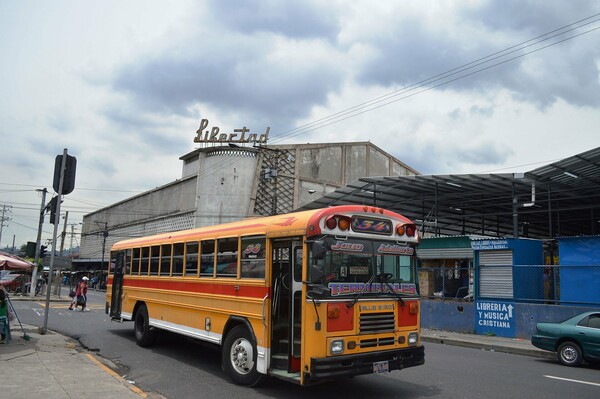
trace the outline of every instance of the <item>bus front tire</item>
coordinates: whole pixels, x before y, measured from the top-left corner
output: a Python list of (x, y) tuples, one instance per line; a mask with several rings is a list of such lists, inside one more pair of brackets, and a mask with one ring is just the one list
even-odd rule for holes
[(147, 309), (145, 305), (141, 305), (136, 314), (135, 321), (135, 328), (134, 326), (136, 342), (139, 346), (143, 347), (147, 347), (152, 345), (156, 342), (157, 332), (155, 329), (151, 328), (149, 322), (149, 318)]
[(248, 387), (252, 387), (261, 383), (265, 376), (257, 371), (257, 350), (250, 333), (246, 327), (242, 326), (235, 326), (225, 338), (222, 351), (222, 360), (223, 368), (229, 376), (236, 384)]

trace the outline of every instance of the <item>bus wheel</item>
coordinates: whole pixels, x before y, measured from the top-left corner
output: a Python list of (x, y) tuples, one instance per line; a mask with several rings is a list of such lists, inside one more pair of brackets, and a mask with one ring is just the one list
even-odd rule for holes
[(233, 328), (229, 334), (225, 337), (222, 353), (222, 362), (223, 368), (234, 382), (239, 385), (250, 387), (258, 385), (263, 379), (264, 375), (258, 372), (256, 367), (257, 351), (249, 332), (244, 326), (238, 326)]
[(157, 334), (156, 330), (150, 327), (148, 313), (147, 309), (145, 305), (141, 305), (136, 314), (134, 330), (135, 330), (135, 336), (137, 344), (142, 347), (146, 347), (150, 346), (155, 343)]

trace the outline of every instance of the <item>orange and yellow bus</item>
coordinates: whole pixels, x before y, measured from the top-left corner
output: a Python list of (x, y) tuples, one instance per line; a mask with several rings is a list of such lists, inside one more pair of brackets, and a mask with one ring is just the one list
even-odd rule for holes
[(142, 347), (153, 345), (159, 330), (166, 330), (219, 345), (222, 353), (222, 367), (235, 383), (252, 387), (269, 375), (304, 385), (335, 378), (391, 371), (424, 364), (424, 349), (420, 340), (420, 308), (415, 250), (420, 238), (415, 224), (399, 214), (374, 207), (348, 205), (260, 218), (121, 241), (112, 246), (106, 308), (112, 319), (134, 321), (135, 342)]

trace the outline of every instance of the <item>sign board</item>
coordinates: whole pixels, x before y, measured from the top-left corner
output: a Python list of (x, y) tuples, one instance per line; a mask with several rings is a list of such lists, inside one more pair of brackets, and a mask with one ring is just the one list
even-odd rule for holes
[(219, 126), (214, 126), (209, 130), (204, 130), (208, 127), (209, 123), (208, 119), (202, 119), (193, 141), (196, 143), (240, 143), (267, 144), (270, 128), (268, 126), (263, 134), (250, 133), (250, 129), (245, 126), (241, 128), (233, 130), (233, 133), (221, 133)]
[(474, 240), (470, 243), (473, 250), (499, 250), (510, 249), (512, 248), (507, 240), (497, 239), (490, 240)]
[(475, 333), (481, 335), (487, 335), (492, 334), (496, 336), (515, 338), (515, 325), (514, 302), (494, 301), (475, 301)]

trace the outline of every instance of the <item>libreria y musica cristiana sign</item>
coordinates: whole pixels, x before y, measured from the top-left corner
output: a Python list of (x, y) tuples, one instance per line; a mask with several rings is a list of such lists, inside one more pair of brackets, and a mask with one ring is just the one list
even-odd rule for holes
[(269, 126), (263, 134), (250, 133), (250, 129), (244, 126), (243, 128), (234, 129), (234, 133), (221, 133), (219, 126), (214, 126), (209, 130), (204, 130), (208, 127), (209, 123), (208, 119), (202, 119), (193, 141), (196, 143), (250, 143), (267, 144), (270, 128)]

